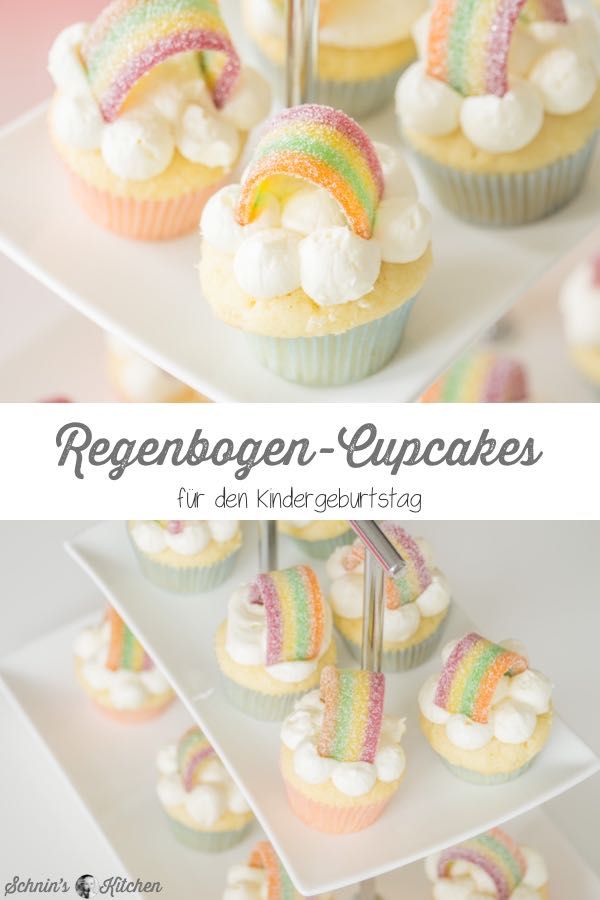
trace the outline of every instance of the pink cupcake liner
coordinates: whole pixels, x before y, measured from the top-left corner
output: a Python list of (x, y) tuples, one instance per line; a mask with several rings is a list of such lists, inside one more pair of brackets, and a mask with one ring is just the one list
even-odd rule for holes
[(191, 233), (198, 227), (201, 213), (206, 202), (223, 184), (224, 180), (220, 179), (205, 189), (164, 200), (139, 200), (134, 198), (118, 196), (91, 186), (69, 169), (69, 176), (74, 197), (82, 208), (95, 223), (121, 236), (139, 240), (165, 240)]
[(339, 834), (352, 833), (365, 829), (375, 822), (381, 815), (388, 803), (389, 799), (375, 803), (366, 803), (349, 807), (337, 807), (318, 802), (304, 795), (289, 783), (285, 781), (288, 799), (293, 812), (302, 822), (313, 829), (323, 832)]

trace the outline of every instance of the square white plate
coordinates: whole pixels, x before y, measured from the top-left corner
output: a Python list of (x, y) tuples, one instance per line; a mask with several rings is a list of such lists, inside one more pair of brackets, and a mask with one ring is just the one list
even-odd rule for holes
[[(401, 353), (381, 372), (362, 382), (344, 387), (312, 389), (284, 382), (258, 365), (248, 351), (243, 334), (218, 322), (201, 296), (196, 269), (200, 242), (196, 235), (169, 242), (143, 243), (121, 239), (92, 224), (71, 199), (62, 168), (49, 144), (45, 106), (32, 111), (0, 132), (0, 250), (82, 313), (130, 343), (135, 350), (214, 400), (292, 402), (405, 401), (415, 399), (454, 359), (490, 327), (547, 268), (594, 229), (600, 204), (600, 152), (596, 156), (590, 178), (580, 197), (566, 209), (546, 221), (525, 228), (500, 230), (470, 227), (443, 211), (417, 174), (421, 195), (434, 216), (434, 268), (411, 315)], [(397, 145), (399, 139), (391, 106), (363, 123), (373, 138)], [(243, 56), (255, 56), (243, 31), (237, 0), (223, 0), (224, 13)]]
[[(226, 614), (227, 601), (234, 584), (249, 581), (256, 573), (256, 536), (254, 526), (246, 524), (244, 545), (233, 578), (209, 595), (194, 597), (168, 594), (153, 587), (141, 575), (122, 522), (107, 522), (91, 527), (67, 545), (68, 550), (140, 637), (235, 777), (301, 893), (309, 896), (355, 883), (399, 867), (538, 806), (600, 770), (600, 760), (557, 716), (551, 739), (530, 772), (512, 783), (487, 789), (462, 783), (449, 773), (427, 745), (419, 730), (416, 695), (426, 676), (440, 665), (437, 659), (417, 671), (388, 677), (386, 711), (408, 717), (408, 732), (405, 743), (408, 760), (407, 775), (397, 795), (379, 821), (362, 834), (330, 837), (309, 829), (291, 814), (278, 768), (280, 725), (251, 719), (232, 708), (225, 697), (213, 647), (214, 633)], [(455, 604), (448, 625), (448, 637), (464, 633), (473, 626)], [(299, 561), (293, 546), (286, 542), (281, 547), (281, 566)], [(323, 564), (314, 565), (318, 574), (323, 575)]]
[[(182, 900), (197, 900), (201, 884), (203, 900), (220, 900), (228, 866), (245, 859), (253, 843), (262, 837), (257, 825), (244, 843), (223, 854), (201, 855), (185, 849), (172, 838), (154, 792), (155, 777), (154, 760), (158, 749), (176, 739), (190, 722), (183, 708), (177, 704), (156, 720), (137, 726), (123, 726), (101, 716), (80, 689), (73, 676), (72, 647), (74, 638), (88, 618), (56, 630), (0, 661), (0, 681), (54, 759), (130, 876), (162, 882), (164, 895)], [(518, 841), (536, 847), (549, 863), (552, 896), (582, 900), (596, 900), (600, 893), (600, 881), (577, 854), (564, 835), (538, 810), (510, 823), (509, 831)], [(432, 900), (422, 863), (416, 863), (378, 878), (378, 887), (385, 900), (408, 897), (412, 900)], [(343, 899), (350, 900), (353, 890), (343, 891)], [(86, 740), (82, 751), (82, 734)]]

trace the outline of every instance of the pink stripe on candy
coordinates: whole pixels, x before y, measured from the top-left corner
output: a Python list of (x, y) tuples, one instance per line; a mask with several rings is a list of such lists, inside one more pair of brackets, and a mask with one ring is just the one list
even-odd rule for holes
[(393, 523), (386, 522), (382, 524), (382, 529), (387, 536), (398, 541), (401, 549), (400, 553), (407, 553), (416, 572), (422, 592), (432, 583), (432, 577), (426, 565), (423, 555), (416, 542), (405, 530)]
[(461, 847), (449, 849), (441, 854), (438, 867), (438, 873), (442, 878), (447, 875), (447, 868), (451, 863), (459, 860), (468, 862), (480, 868), (488, 874), (493, 881), (496, 888), (497, 896), (498, 900), (510, 900), (509, 889), (504, 875), (492, 862), (489, 858), (472, 849), (465, 847)]
[(196, 752), (187, 763), (186, 769), (182, 776), (182, 781), (187, 792), (191, 791), (193, 784), (193, 780), (196, 767), (206, 758), (214, 754), (212, 747), (208, 746)]
[(454, 649), (443, 669), (440, 677), (434, 699), (434, 703), (442, 708), (446, 708), (454, 678), (462, 660), (481, 639), (479, 635), (475, 633), (470, 633), (460, 640)]
[(491, 29), (491, 34), (487, 49), (486, 74), (486, 92), (502, 97), (506, 94), (509, 88), (508, 81), (508, 58), (512, 37), (512, 33), (522, 8), (527, 0), (503, 0), (497, 11)]
[(370, 683), (370, 688), (368, 706), (368, 715), (361, 757), (362, 762), (374, 763), (377, 752), (381, 730), (385, 690), (385, 676), (381, 673), (373, 673)]
[(266, 665), (273, 665), (280, 660), (282, 648), (282, 625), (281, 614), (277, 590), (273, 581), (268, 574), (259, 574), (255, 580), (254, 587), (260, 599), (250, 601), (264, 604), (268, 618), (267, 641), (267, 654)]

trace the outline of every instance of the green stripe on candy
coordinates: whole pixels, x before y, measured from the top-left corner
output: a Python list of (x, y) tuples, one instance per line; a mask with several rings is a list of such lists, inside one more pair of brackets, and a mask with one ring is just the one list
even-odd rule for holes
[(467, 356), (454, 365), (449, 371), (444, 380), (443, 399), (448, 402), (457, 402), (457, 398), (460, 394), (464, 377), (468, 369), (471, 364), (472, 360)]
[(499, 841), (491, 834), (483, 834), (477, 839), (484, 847), (488, 848), (495, 854), (500, 857), (510, 872), (515, 884), (518, 885), (522, 879), (522, 873), (518, 862), (506, 846)]
[(465, 69), (468, 62), (468, 50), (470, 34), (477, 6), (483, 0), (458, 0), (456, 12), (453, 21), (449, 38), (448, 59), (448, 84), (464, 96), (467, 92), (466, 73)]
[(133, 634), (128, 627), (124, 625), (123, 636), (123, 668), (130, 669), (134, 666), (135, 658), (136, 640)]
[(353, 682), (351, 677), (351, 673), (342, 672), (339, 672), (339, 687), (338, 720), (336, 724), (336, 736), (331, 756), (335, 759), (343, 759), (349, 734), (352, 727), (353, 695)]
[(487, 670), (493, 663), (497, 657), (506, 652), (504, 648), (496, 645), (492, 645), (483, 652), (476, 661), (476, 664), (466, 683), (461, 700), (460, 708), (460, 712), (468, 717), (472, 717), (480, 685), (481, 680)]
[(307, 658), (309, 647), (309, 640), (310, 632), (306, 599), (306, 592), (302, 575), (296, 568), (288, 570), (287, 576), (293, 596), (296, 622), (296, 659), (302, 660)]

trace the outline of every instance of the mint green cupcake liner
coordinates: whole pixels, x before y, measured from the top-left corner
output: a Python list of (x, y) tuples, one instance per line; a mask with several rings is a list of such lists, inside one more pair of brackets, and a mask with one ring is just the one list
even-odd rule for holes
[(149, 558), (139, 550), (133, 541), (131, 541), (141, 569), (145, 577), (155, 585), (169, 592), (195, 594), (211, 591), (227, 579), (233, 572), (238, 549), (224, 559), (209, 566), (185, 567), (179, 567), (163, 564)]
[(223, 674), (225, 692), (229, 701), (240, 711), (253, 718), (266, 721), (281, 721), (292, 712), (295, 704), (306, 692), (304, 691), (274, 695), (266, 694), (243, 687)]
[(506, 773), (500, 773), (493, 775), (484, 775), (476, 771), (450, 764), (450, 763), (442, 757), (445, 765), (454, 775), (462, 780), (473, 784), (482, 785), (497, 785), (506, 783), (516, 779), (526, 772), (531, 766), (536, 758), (534, 757), (523, 766), (516, 770)]
[(346, 532), (336, 537), (318, 540), (308, 540), (287, 534), (284, 535), (295, 543), (302, 551), (307, 553), (311, 557), (319, 559), (327, 559), (333, 552), (336, 548), (350, 544), (355, 540), (355, 533), (350, 529)]
[(382, 369), (391, 359), (399, 347), (408, 317), (416, 298), (411, 298), (394, 311), (381, 318), (349, 330), (341, 334), (312, 337), (284, 338), (247, 334), (247, 340), (260, 363), (272, 372), (285, 380), (307, 386), (320, 387), (342, 385), (358, 381)]
[(318, 80), (316, 87), (316, 102), (342, 110), (354, 118), (366, 116), (375, 112), (391, 101), (400, 75), (404, 72), (407, 66), (403, 66), (382, 76), (356, 81)]
[(211, 853), (219, 853), (227, 850), (243, 841), (252, 827), (252, 821), (248, 822), (243, 828), (229, 831), (216, 832), (196, 830), (185, 825), (168, 816), (170, 827), (177, 840), (182, 844), (196, 851)]
[(467, 172), (445, 166), (420, 153), (415, 154), (424, 172), (442, 204), (458, 217), (474, 224), (493, 226), (519, 226), (540, 220), (556, 212), (573, 200), (581, 190), (590, 166), (596, 139), (595, 135), (578, 152), (532, 172), (505, 174), (483, 174)]
[[(447, 615), (435, 631), (427, 638), (414, 645), (401, 650), (391, 651), (382, 651), (382, 671), (386, 673), (398, 673), (414, 669), (428, 661), (433, 655), (439, 645), (446, 626)], [(343, 640), (354, 660), (361, 662), (361, 646), (342, 635)]]

